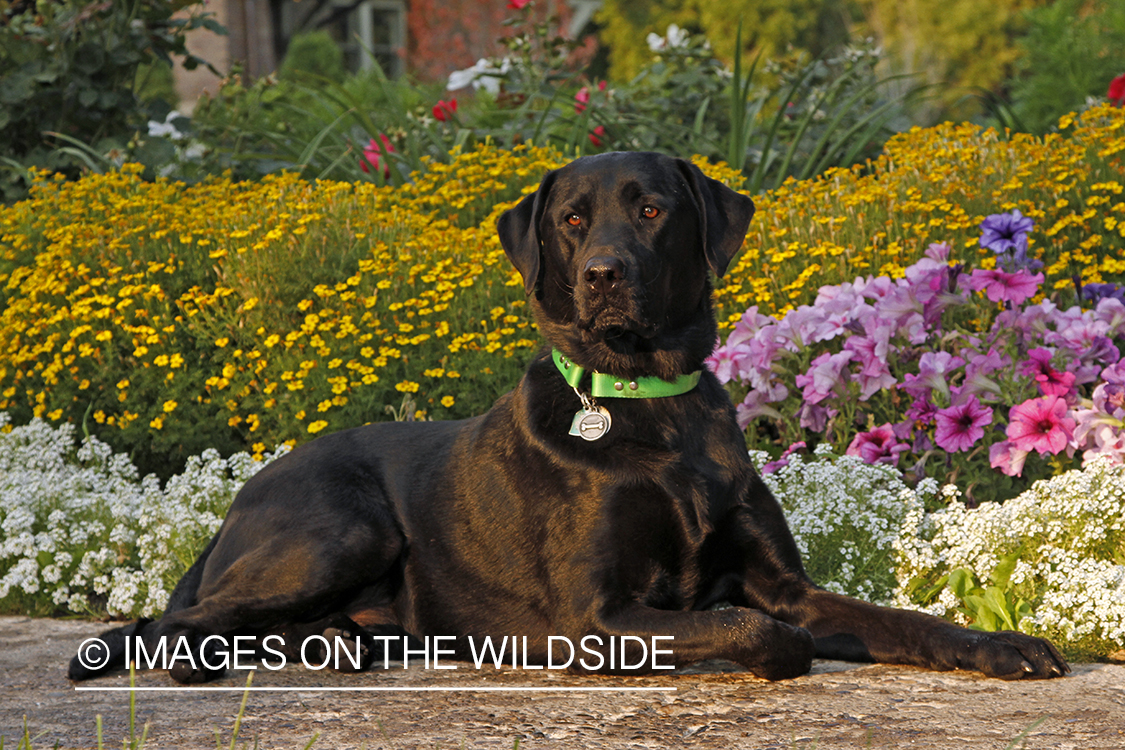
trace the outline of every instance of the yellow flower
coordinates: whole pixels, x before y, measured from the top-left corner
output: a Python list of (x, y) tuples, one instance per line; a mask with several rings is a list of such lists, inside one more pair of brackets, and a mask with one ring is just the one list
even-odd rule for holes
[(163, 405), (163, 410), (165, 413), (169, 413), (173, 411), (177, 408), (178, 404), (175, 400), (166, 400)]
[(419, 384), (411, 381), (404, 381), (396, 384), (395, 389), (400, 392), (407, 393), (417, 393), (419, 389)]
[(314, 434), (319, 432), (323, 430), (329, 424), (323, 420), (319, 420), (309, 424), (307, 430), (309, 433)]
[(163, 416), (157, 416), (150, 421), (149, 426), (154, 429), (158, 430), (162, 429), (163, 423)]
[(442, 398), (440, 402), (443, 407), (449, 408), (453, 406), (455, 402), (453, 396), (447, 395)]

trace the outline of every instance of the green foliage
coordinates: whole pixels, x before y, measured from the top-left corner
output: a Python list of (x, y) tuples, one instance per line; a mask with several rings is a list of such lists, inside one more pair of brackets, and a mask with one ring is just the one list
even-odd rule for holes
[[(709, 2), (705, 0), (664, 0), (658, 3), (643, 3), (626, 0), (606, 0), (596, 18), (603, 27), (601, 38), (610, 48), (610, 77), (617, 80), (630, 80), (653, 62), (653, 52), (649, 45), (648, 34), (663, 36), (672, 23), (691, 33), (706, 36), (721, 50), (738, 50), (726, 62), (732, 65), (739, 55), (760, 55), (767, 58), (780, 56), (793, 49), (804, 51), (815, 57), (846, 41), (848, 13), (845, 3), (835, 0), (734, 0), (727, 2)], [(741, 43), (735, 48), (736, 35)], [(740, 24), (744, 33), (738, 34)]]
[[(798, 55), (766, 66), (774, 87), (763, 86), (752, 73), (742, 76), (741, 56), (736, 56), (734, 74), (722, 64), (703, 35), (672, 34), (634, 81), (616, 86), (590, 80), (570, 63), (576, 44), (553, 35), (553, 19), (539, 20), (527, 6), (506, 22), (510, 31), (501, 41), (509, 52), (478, 72), (473, 97), (389, 80), (378, 70), (337, 83), (262, 79), (247, 87), (236, 74), (227, 81), (216, 98), (200, 103), (193, 118), (193, 135), (205, 148), (200, 162), (182, 168), (211, 174), (230, 168), (237, 177), (252, 177), (284, 168), (299, 170), (306, 177), (402, 184), (427, 162), (449, 162), (452, 149), (483, 143), (552, 145), (568, 153), (608, 150), (655, 150), (687, 158), (697, 154), (745, 168), (753, 192), (779, 184), (788, 177), (807, 177), (833, 166), (846, 166), (871, 156), (904, 118), (907, 102), (873, 73), (878, 54), (868, 48), (846, 49), (837, 56), (813, 60)], [(447, 97), (460, 99), (456, 112), (434, 106)], [(378, 169), (367, 154), (377, 146)], [(383, 137), (391, 146), (384, 155)]]
[(1125, 47), (1125, 4), (1108, 0), (1055, 0), (1055, 2), (1029, 10), (1025, 15), (1029, 31), (1018, 41), (1022, 56), (1018, 63), (1019, 74), (1014, 78), (1010, 93), (1015, 126), (1024, 131), (1041, 134), (1051, 130), (1060, 116), (1083, 108), (1088, 97), (1105, 97), (1110, 80), (1125, 72), (1125, 59), (1120, 56)]
[(342, 83), (347, 76), (342, 49), (327, 31), (318, 30), (296, 35), (290, 40), (285, 57), (278, 71), (278, 77), (284, 80), (319, 79)]
[(885, 71), (896, 73), (918, 73), (924, 77), (923, 83), (934, 86), (938, 96), (928, 102), (927, 111), (920, 113), (923, 122), (931, 123), (946, 119), (959, 120), (978, 113), (979, 103), (967, 94), (976, 91), (997, 89), (1010, 74), (1019, 53), (1014, 42), (1021, 25), (1021, 11), (1040, 0), (943, 0), (939, 2), (902, 2), (898, 0), (857, 0), (856, 6), (864, 21), (856, 27), (856, 32), (872, 35), (886, 51)]
[(970, 568), (957, 568), (949, 573), (946, 584), (962, 603), (958, 610), (968, 618), (971, 628), (992, 632), (1000, 630), (1019, 630), (1020, 621), (1033, 614), (1031, 606), (1013, 592), (1010, 580), (1018, 560), (1018, 556), (1012, 555), (1001, 560), (989, 577), (989, 584), (986, 588), (978, 582)]
[[(46, 167), (74, 177), (91, 164), (80, 144), (101, 155), (137, 146), (136, 131), (150, 116), (136, 91), (138, 67), (159, 62), (170, 63), (172, 55), (182, 56), (186, 68), (194, 68), (202, 62), (185, 50), (185, 33), (201, 27), (224, 33), (209, 15), (196, 9), (187, 16), (173, 15), (192, 7), (194, 0), (83, 2), (79, 0), (17, 4), (0, 0), (0, 179), (0, 197), (8, 200), (25, 194), (27, 166)], [(60, 139), (70, 145), (59, 146)]]

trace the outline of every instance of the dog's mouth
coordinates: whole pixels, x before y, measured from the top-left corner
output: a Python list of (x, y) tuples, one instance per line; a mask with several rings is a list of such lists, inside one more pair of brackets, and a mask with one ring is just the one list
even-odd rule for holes
[(612, 326), (604, 331), (601, 338), (603, 343), (611, 350), (619, 354), (632, 354), (642, 352), (650, 352), (654, 350), (651, 338), (645, 337), (639, 332), (616, 326)]
[(616, 353), (625, 354), (652, 351), (654, 347), (652, 340), (656, 333), (656, 327), (634, 319), (619, 310), (605, 309), (586, 325), (580, 326), (584, 331), (588, 340), (600, 342)]

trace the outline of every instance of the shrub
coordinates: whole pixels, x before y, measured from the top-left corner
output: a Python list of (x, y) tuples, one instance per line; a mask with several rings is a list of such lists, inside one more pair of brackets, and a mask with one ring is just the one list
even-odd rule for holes
[(278, 71), (278, 76), (283, 79), (288, 78), (322, 79), (339, 83), (346, 78), (343, 52), (341, 48), (327, 31), (319, 30), (295, 35), (289, 41), (285, 57)]
[(170, 65), (172, 55), (182, 56), (185, 67), (192, 69), (203, 62), (185, 49), (185, 36), (188, 31), (204, 27), (225, 34), (225, 30), (199, 9), (176, 15), (196, 5), (196, 0), (156, 0), (146, 3), (63, 1), (56, 2), (0, 4), (0, 97), (0, 199), (9, 200), (26, 194), (25, 174), (28, 166), (46, 167), (76, 177), (82, 169), (91, 165), (90, 153), (103, 154), (117, 149), (121, 154), (151, 114), (136, 93), (138, 67), (162, 62)]
[(1111, 0), (1058, 0), (1026, 10), (1027, 32), (1018, 42), (1021, 52), (1017, 74), (1011, 82), (1013, 124), (1032, 133), (1043, 133), (1053, 128), (1057, 120), (1068, 112), (1082, 108), (1090, 98), (1104, 97), (1111, 80), (1125, 69), (1120, 63), (1115, 67), (1111, 61), (1120, 59), (1120, 50), (1125, 48), (1125, 7)]

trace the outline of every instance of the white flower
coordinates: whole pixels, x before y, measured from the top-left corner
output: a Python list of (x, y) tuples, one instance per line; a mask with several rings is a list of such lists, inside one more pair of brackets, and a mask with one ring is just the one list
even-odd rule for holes
[(669, 49), (683, 48), (688, 46), (689, 35), (687, 31), (681, 28), (676, 24), (669, 24), (664, 38), (652, 32), (646, 37), (646, 41), (651, 51), (655, 52), (659, 52)]
[(179, 111), (172, 110), (166, 117), (163, 123), (150, 120), (147, 124), (149, 137), (167, 137), (175, 141), (184, 140), (189, 136), (177, 129), (173, 122), (176, 119), (185, 118)]
[(498, 94), (500, 87), (499, 78), (505, 76), (510, 70), (512, 66), (511, 59), (506, 57), (501, 60), (499, 67), (494, 66), (489, 60), (482, 58), (470, 68), (451, 72), (447, 84), (447, 90), (458, 90), (471, 85), (476, 89), (482, 88), (493, 94)]
[[(75, 447), (73, 426), (65, 424), (55, 428), (37, 419), (0, 436), (0, 601), (17, 590), (76, 612), (91, 613), (90, 596), (105, 595), (106, 608), (114, 614), (156, 616), (167, 604), (170, 589), (221, 524), (221, 519), (240, 487), (260, 469), (288, 451), (285, 446), (257, 462), (245, 453), (223, 459), (214, 449), (189, 459), (183, 473), (171, 478), (163, 490), (155, 475), (140, 479), (128, 456), (114, 453), (109, 446), (92, 438)], [(10, 421), (7, 414), (0, 412), (0, 428)]]

